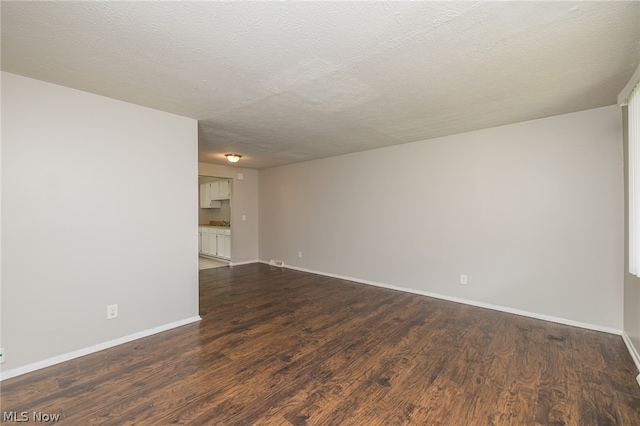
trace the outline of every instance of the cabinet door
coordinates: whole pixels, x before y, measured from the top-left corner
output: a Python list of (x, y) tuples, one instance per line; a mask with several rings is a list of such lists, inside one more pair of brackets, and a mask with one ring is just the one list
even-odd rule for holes
[(206, 228), (200, 228), (201, 232), (200, 231), (201, 236), (201, 240), (200, 245), (201, 243), (201, 248), (200, 252), (203, 254), (209, 254), (209, 236), (208, 229)]
[(207, 183), (206, 189), (206, 193), (207, 203), (210, 208), (212, 198), (213, 190), (213, 188), (212, 183)]
[(202, 253), (202, 228), (199, 228), (198, 231), (198, 252), (201, 253)]
[(210, 201), (206, 194), (207, 186), (206, 182), (202, 184), (200, 184), (200, 208), (207, 208), (210, 206), (208, 206)]
[(230, 181), (228, 180), (220, 180), (222, 181), (218, 181), (219, 185), (219, 197), (222, 199), (229, 199), (230, 197)]
[(224, 252), (223, 257), (227, 259), (230, 259), (231, 245), (231, 237), (230, 233), (228, 234), (225, 233), (224, 238)]
[(224, 247), (224, 230), (218, 229), (216, 229), (216, 255), (220, 257), (224, 256), (223, 255)]
[(217, 195), (218, 188), (217, 190), (217, 185), (213, 186), (211, 182), (209, 183), (204, 183), (200, 185), (200, 207), (205, 208), (220, 207), (220, 203), (212, 203), (212, 195), (214, 190)]
[(220, 198), (219, 195), (219, 186), (218, 181), (214, 181), (216, 182), (211, 182), (208, 184), (210, 189), (210, 200), (216, 200)]
[(215, 229), (211, 228), (210, 227), (208, 237), (209, 245), (208, 250), (209, 248), (208, 255), (212, 256), (216, 256), (217, 254), (217, 234)]

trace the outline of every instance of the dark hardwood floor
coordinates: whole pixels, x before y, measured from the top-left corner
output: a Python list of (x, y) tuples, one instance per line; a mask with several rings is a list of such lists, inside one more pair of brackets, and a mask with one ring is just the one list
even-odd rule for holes
[(2, 382), (2, 411), (61, 414), (60, 424), (83, 425), (154, 425), (175, 424), (218, 425), (522, 425), (640, 425), (640, 388), (634, 378), (638, 374), (621, 337), (381, 288), (259, 264), (203, 270), (200, 274), (201, 321)]

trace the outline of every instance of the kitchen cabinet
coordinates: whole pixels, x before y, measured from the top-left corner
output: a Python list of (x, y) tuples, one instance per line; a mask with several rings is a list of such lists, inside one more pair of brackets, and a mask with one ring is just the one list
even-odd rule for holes
[(219, 227), (213, 227), (201, 226), (199, 229), (199, 254), (206, 256), (230, 260), (231, 234), (231, 230)]
[(229, 230), (224, 230), (225, 234), (224, 235), (224, 247), (223, 256), (228, 259), (230, 259), (231, 249), (231, 231)]
[(211, 200), (219, 200), (230, 199), (230, 180), (218, 180), (220, 181), (211, 182)]
[(210, 197), (210, 187), (207, 183), (204, 183), (200, 184), (200, 207), (203, 208), (211, 208), (210, 205), (211, 198)]
[(225, 200), (230, 199), (230, 180), (225, 179), (212, 182), (208, 182), (200, 184), (200, 208), (220, 208), (221, 206), (220, 200)]
[(216, 256), (225, 258), (224, 257), (224, 230), (220, 229), (216, 230), (217, 235), (216, 236)]
[[(221, 201), (216, 199), (212, 198), (213, 194), (213, 187), (211, 184), (216, 182), (211, 182), (205, 183), (200, 184), (200, 208), (221, 208)], [(218, 190), (218, 186), (216, 185), (216, 191)], [(216, 192), (216, 196), (218, 195)]]
[(201, 241), (200, 248), (200, 254), (206, 255), (208, 256), (215, 255), (216, 248), (215, 243), (212, 248), (210, 237), (210, 232), (211, 228), (205, 227), (199, 227), (200, 243)]
[(213, 252), (215, 255), (215, 245), (213, 246), (213, 250), (211, 249), (210, 238), (210, 228), (204, 227), (199, 227), (200, 247), (199, 252), (200, 254), (210, 256)]

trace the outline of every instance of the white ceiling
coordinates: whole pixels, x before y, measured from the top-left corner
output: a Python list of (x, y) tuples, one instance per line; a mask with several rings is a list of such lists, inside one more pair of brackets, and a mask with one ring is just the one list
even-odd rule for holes
[(232, 152), (243, 155), (239, 167), (262, 168), (425, 139), (509, 123), (615, 104), (617, 95), (640, 62), (640, 2), (229, 2), (1, 2), (2, 70), (198, 119), (199, 123), (199, 161), (224, 164), (223, 153)]

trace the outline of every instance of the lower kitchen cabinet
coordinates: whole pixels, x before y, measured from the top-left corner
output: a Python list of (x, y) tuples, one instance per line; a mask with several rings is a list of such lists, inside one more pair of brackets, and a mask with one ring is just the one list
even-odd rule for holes
[(219, 232), (217, 229), (215, 237), (216, 256), (219, 257), (224, 257), (223, 254), (223, 240), (224, 234)]
[(231, 231), (229, 230), (224, 230), (225, 234), (224, 235), (224, 243), (223, 254), (225, 258), (230, 259), (231, 251)]
[(210, 227), (199, 227), (199, 252), (201, 255), (230, 260), (231, 244), (231, 230), (222, 228)]

